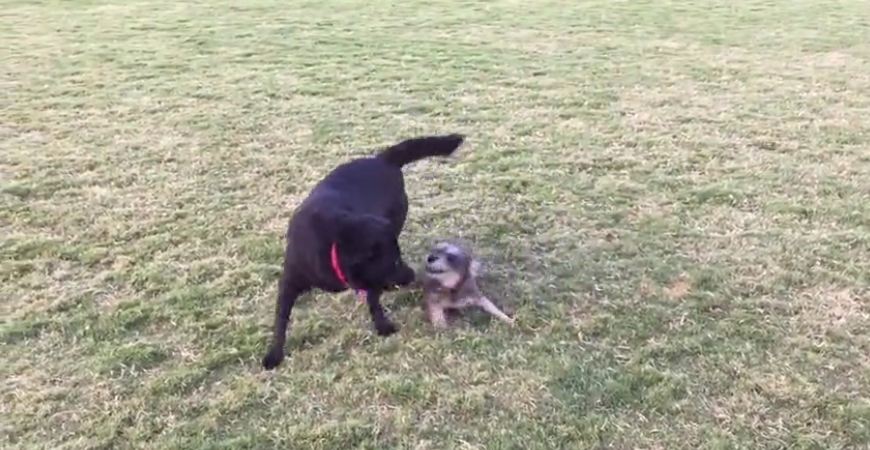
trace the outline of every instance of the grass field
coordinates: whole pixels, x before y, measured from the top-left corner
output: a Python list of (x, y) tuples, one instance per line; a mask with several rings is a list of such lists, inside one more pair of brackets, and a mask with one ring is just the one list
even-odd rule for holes
[[(321, 449), (786, 448), (853, 449), (870, 447), (870, 10), (866, 1), (405, 1), (29, 1), (1, 0), (0, 15), (0, 448), (266, 448)], [(473, 313), (453, 330), (437, 334), (424, 322), (415, 291), (389, 295), (384, 301), (401, 330), (386, 340), (373, 335), (367, 311), (347, 295), (309, 295), (295, 311), (287, 361), (272, 373), (257, 364), (267, 344), (287, 218), (307, 190), (335, 164), (407, 136), (457, 131), (470, 139), (451, 161), (425, 161), (406, 170), (411, 210), (402, 241), (407, 257), (417, 263), (433, 239), (456, 236), (474, 244), (487, 263), (486, 290), (520, 320), (515, 330)]]

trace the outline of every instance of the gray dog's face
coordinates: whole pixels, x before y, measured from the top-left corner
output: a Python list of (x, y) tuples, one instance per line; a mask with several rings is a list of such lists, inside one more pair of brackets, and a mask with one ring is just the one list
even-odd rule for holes
[(442, 286), (452, 289), (456, 287), (467, 275), (476, 276), (476, 264), (471, 255), (464, 249), (456, 245), (446, 242), (440, 242), (431, 249), (427, 257), (425, 269), (427, 276), (431, 279), (439, 281)]

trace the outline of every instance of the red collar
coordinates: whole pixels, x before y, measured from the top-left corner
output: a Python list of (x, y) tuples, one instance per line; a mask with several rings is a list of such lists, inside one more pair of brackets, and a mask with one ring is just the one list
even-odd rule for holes
[(333, 243), (330, 250), (330, 255), (331, 265), (335, 275), (345, 286), (350, 287), (347, 278), (341, 268), (339, 262), (337, 244)]
[[(337, 243), (332, 243), (330, 250), (330, 260), (333, 271), (337, 278), (348, 288), (352, 289), (345, 274), (342, 270), (340, 264), (338, 254)], [(366, 303), (366, 291), (357, 288), (355, 291), (361, 303)]]

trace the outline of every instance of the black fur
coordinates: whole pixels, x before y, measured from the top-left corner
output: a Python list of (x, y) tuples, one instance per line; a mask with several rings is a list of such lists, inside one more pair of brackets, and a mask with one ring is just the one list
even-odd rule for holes
[(414, 272), (403, 260), (398, 242), (407, 214), (408, 204), (401, 167), (407, 164), (430, 156), (450, 156), (464, 140), (463, 136), (454, 134), (410, 139), (383, 150), (377, 156), (353, 160), (337, 167), (320, 182), (297, 209), (289, 223), (282, 275), (279, 282), (273, 336), (269, 349), (261, 362), (266, 369), (272, 369), (282, 362), (289, 318), (297, 296), (314, 288), (336, 293), (348, 288), (336, 277), (331, 265), (330, 250), (334, 242), (337, 246), (340, 265), (352, 288), (364, 290), (374, 326), (379, 335), (386, 336), (397, 331), (397, 327), (386, 317), (379, 300), (383, 291), (397, 285), (407, 285), (414, 281)]

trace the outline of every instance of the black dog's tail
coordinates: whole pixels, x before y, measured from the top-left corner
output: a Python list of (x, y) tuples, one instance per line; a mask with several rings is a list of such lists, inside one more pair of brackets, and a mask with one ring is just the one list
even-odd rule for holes
[(449, 156), (461, 145), (464, 140), (464, 136), (457, 134), (452, 134), (448, 135), (423, 137), (408, 139), (382, 151), (377, 157), (394, 166), (401, 167), (412, 162), (429, 157), (436, 156)]

